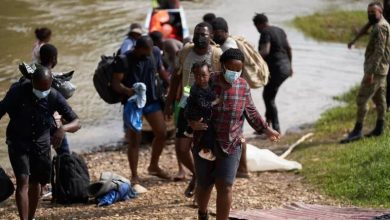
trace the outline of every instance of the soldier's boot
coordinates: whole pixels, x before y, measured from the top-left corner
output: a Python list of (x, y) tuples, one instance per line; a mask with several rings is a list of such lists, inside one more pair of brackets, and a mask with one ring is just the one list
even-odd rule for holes
[(348, 136), (340, 141), (340, 144), (346, 144), (354, 141), (361, 140), (359, 139), (363, 138), (362, 132), (363, 124), (357, 122), (355, 125), (354, 129), (348, 135)]
[(381, 136), (383, 134), (384, 128), (384, 120), (377, 120), (375, 128), (369, 133), (365, 135), (366, 137), (371, 138), (369, 137), (374, 137)]

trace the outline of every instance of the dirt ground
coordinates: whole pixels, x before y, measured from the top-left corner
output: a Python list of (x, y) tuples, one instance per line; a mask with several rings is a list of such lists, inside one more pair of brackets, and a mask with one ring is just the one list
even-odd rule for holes
[[(98, 207), (93, 203), (85, 205), (80, 204), (69, 206), (54, 205), (47, 201), (43, 201), (37, 211), (36, 219), (196, 219), (197, 215), (197, 211), (193, 204), (193, 200), (185, 198), (183, 195), (187, 182), (176, 182), (166, 181), (147, 175), (146, 171), (150, 157), (150, 148), (144, 146), (140, 153), (139, 169), (142, 183), (149, 191), (145, 194), (141, 194), (138, 198), (124, 202), (120, 202), (108, 207)], [(302, 176), (295, 172), (266, 172), (262, 173), (252, 173), (250, 179), (238, 179), (234, 186), (234, 196), (233, 209), (238, 209), (242, 210), (251, 209), (267, 209), (280, 206), (294, 202), (302, 202), (312, 204), (335, 204), (335, 202), (319, 193), (312, 187), (306, 184)], [(125, 150), (119, 151), (97, 152), (84, 155), (88, 165), (92, 182), (98, 179), (102, 171), (113, 171), (128, 178), (130, 173)], [(161, 158), (161, 166), (174, 175), (177, 169), (177, 165), (175, 153), (173, 145), (168, 145)], [(14, 197), (0, 205), (0, 219), (17, 219), (17, 212)], [(215, 213), (215, 189), (210, 204), (211, 213)], [(265, 141), (258, 140), (250, 141), (260, 146)]]

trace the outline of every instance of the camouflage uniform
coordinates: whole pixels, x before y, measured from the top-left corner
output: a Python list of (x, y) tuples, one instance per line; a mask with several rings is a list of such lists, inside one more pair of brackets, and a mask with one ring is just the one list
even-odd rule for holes
[(384, 120), (384, 116), (386, 111), (386, 77), (389, 69), (390, 53), (390, 25), (383, 17), (378, 23), (373, 26), (368, 45), (367, 46), (365, 55), (364, 70), (365, 74), (369, 74), (374, 75), (374, 82), (369, 85), (363, 81), (361, 85), (357, 99), (357, 104), (358, 108), (357, 119), (357, 123), (363, 123), (368, 108), (367, 105), (369, 100), (372, 99), (377, 107), (377, 120)]

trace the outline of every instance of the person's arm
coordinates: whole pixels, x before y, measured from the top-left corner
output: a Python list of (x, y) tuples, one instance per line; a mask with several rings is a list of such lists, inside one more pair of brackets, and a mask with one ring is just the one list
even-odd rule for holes
[(291, 64), (290, 71), (290, 76), (292, 77), (294, 73), (292, 65), (292, 59), (293, 61), (292, 54), (292, 49), (290, 44), (287, 38), (287, 35), (286, 37), (286, 44), (287, 42), (286, 48), (287, 54), (290, 61), (290, 66)]
[(259, 46), (259, 51), (260, 55), (264, 58), (268, 56), (270, 53), (271, 48), (271, 44), (269, 41), (268, 43), (262, 44)]
[(370, 25), (372, 24), (368, 23), (366, 24), (362, 27), (354, 38), (354, 39), (349, 42), (348, 44), (348, 48), (351, 49), (358, 40), (362, 37), (367, 34), (369, 29), (372, 26)]
[(119, 94), (123, 95), (127, 97), (130, 97), (134, 95), (135, 93), (134, 89), (133, 88), (129, 88), (123, 85), (122, 82), (122, 81), (124, 77), (124, 73), (114, 73), (113, 76), (111, 84), (113, 90)]
[(74, 133), (81, 129), (81, 123), (77, 115), (76, 114), (69, 105), (63, 96), (59, 93), (58, 94), (56, 100), (56, 109), (55, 109), (62, 117), (66, 122), (67, 123), (61, 123), (61, 124), (57, 129), (52, 136), (52, 143), (54, 147), (55, 148), (60, 147), (61, 143), (62, 142), (66, 132)]
[(17, 96), (16, 95), (16, 90), (15, 88), (11, 88), (6, 94), (6, 95), (3, 100), (0, 101), (0, 119), (8, 112), (12, 103), (15, 103), (15, 101), (13, 101), (13, 97)]
[(251, 127), (255, 129), (255, 131), (259, 133), (263, 133), (264, 132), (271, 141), (276, 141), (280, 139), (280, 134), (272, 129), (268, 125), (260, 115), (255, 106), (252, 99), (249, 88), (248, 87), (248, 91), (246, 93), (246, 99), (245, 104), (244, 115)]
[(173, 105), (176, 98), (178, 89), (181, 83), (182, 77), (182, 75), (177, 73), (180, 71), (177, 68), (174, 73), (173, 73), (171, 77), (169, 91), (167, 96), (166, 101), (164, 112), (166, 119), (170, 119), (173, 113)]

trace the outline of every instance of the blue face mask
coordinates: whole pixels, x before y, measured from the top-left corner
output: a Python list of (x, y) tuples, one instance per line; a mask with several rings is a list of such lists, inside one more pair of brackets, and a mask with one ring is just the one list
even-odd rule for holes
[(232, 84), (241, 76), (242, 70), (238, 72), (229, 70), (225, 68), (226, 69), (224, 75), (225, 80), (230, 84)]
[(41, 91), (34, 88), (33, 87), (33, 92), (34, 94), (38, 99), (42, 99), (48, 96), (49, 95), (51, 90), (50, 89), (45, 91)]

